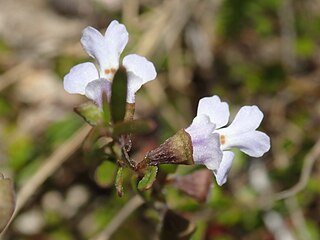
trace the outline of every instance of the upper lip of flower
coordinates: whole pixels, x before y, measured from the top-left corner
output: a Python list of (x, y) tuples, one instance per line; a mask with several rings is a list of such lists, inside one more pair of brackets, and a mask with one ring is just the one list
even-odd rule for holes
[[(81, 40), (81, 44), (86, 52), (97, 61), (98, 69), (92, 63), (88, 62), (76, 65), (70, 71), (64, 78), (64, 87), (67, 92), (72, 93), (76, 93), (84, 95), (93, 100), (99, 105), (101, 104), (101, 98), (102, 92), (106, 92), (108, 96), (111, 91), (111, 83), (107, 83), (112, 81), (115, 73), (119, 67), (119, 61), (120, 55), (124, 49), (128, 41), (128, 33), (124, 25), (115, 20), (109, 24), (104, 36), (93, 27), (88, 27), (83, 30), (83, 34)], [(124, 56), (123, 63), (124, 67), (127, 69), (128, 77), (128, 87), (127, 102), (134, 103), (135, 99), (135, 93), (143, 84), (156, 78), (156, 71), (154, 65), (144, 57), (134, 54)], [(88, 84), (94, 82), (95, 80), (95, 84)]]
[(109, 25), (104, 36), (99, 31), (92, 27), (87, 27), (83, 30), (81, 39), (81, 43), (84, 49), (92, 58), (96, 59), (99, 67), (99, 72), (100, 78), (105, 78), (112, 81), (114, 75), (119, 66), (119, 58), (126, 45), (127, 45), (129, 36), (125, 26), (114, 19)]

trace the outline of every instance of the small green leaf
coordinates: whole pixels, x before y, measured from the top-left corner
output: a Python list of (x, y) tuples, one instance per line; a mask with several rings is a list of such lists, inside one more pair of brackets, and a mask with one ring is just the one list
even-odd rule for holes
[(99, 165), (95, 172), (95, 175), (94, 175), (96, 183), (100, 186), (103, 187), (108, 187), (112, 185), (115, 179), (116, 171), (117, 167), (115, 163), (108, 161), (104, 161), (103, 163)]
[(122, 197), (123, 195), (123, 168), (121, 167), (119, 167), (118, 172), (117, 170), (115, 185), (117, 192), (119, 197)]
[(124, 67), (120, 67), (116, 73), (113, 80), (112, 87), (111, 101), (110, 102), (111, 114), (113, 122), (116, 123), (122, 121), (124, 118), (126, 110), (127, 85), (127, 77), (126, 70)]
[(134, 191), (134, 192), (142, 197), (146, 202), (153, 201), (154, 199), (152, 197), (152, 189), (147, 190), (143, 191), (138, 190), (137, 185), (137, 180), (140, 179), (137, 175), (132, 175), (130, 183), (131, 183), (131, 187)]
[(142, 134), (147, 133), (151, 131), (155, 128), (155, 126), (154, 122), (150, 121), (140, 120), (133, 120), (129, 121), (116, 123), (113, 127), (113, 132), (115, 136), (118, 136), (124, 134), (131, 134), (129, 133), (138, 134)]
[(141, 191), (143, 191), (147, 190), (151, 188), (153, 184), (156, 179), (158, 171), (158, 167), (156, 166), (149, 166), (146, 168), (146, 172), (143, 178), (139, 181), (138, 185), (138, 189)]
[(82, 104), (74, 109), (76, 113), (80, 115), (86, 122), (93, 126), (97, 125), (102, 122), (103, 117), (102, 112), (97, 105), (96, 105), (92, 102), (87, 102), (83, 104)]
[(8, 223), (14, 211), (15, 207), (15, 196), (13, 186), (13, 184), (11, 180), (6, 178), (0, 173), (0, 233), (2, 232), (5, 227)]
[(162, 240), (168, 240), (166, 239), (175, 240), (189, 240), (191, 236), (195, 230), (195, 226), (187, 219), (169, 209), (170, 210), (167, 210), (164, 216), (162, 228), (160, 238)]

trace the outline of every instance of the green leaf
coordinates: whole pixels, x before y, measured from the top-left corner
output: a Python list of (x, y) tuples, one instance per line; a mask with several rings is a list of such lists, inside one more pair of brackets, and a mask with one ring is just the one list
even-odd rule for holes
[(115, 179), (116, 172), (117, 168), (117, 166), (115, 163), (108, 161), (104, 161), (103, 163), (99, 165), (95, 172), (95, 173), (94, 177), (97, 184), (102, 187), (108, 187), (112, 185)]
[(118, 123), (113, 126), (113, 132), (115, 136), (119, 136), (119, 135), (132, 133), (135, 134), (142, 134), (147, 133), (151, 131), (155, 128), (155, 125), (153, 121), (139, 120), (130, 120), (132, 121), (120, 122)]
[(15, 197), (14, 193), (13, 184), (11, 180), (6, 178), (0, 173), (0, 233), (1, 233), (9, 221), (14, 211), (15, 207)]
[(169, 209), (170, 210), (167, 210), (164, 216), (162, 228), (160, 238), (162, 240), (168, 240), (166, 239), (175, 240), (189, 240), (191, 236), (195, 230), (195, 226), (187, 219)]
[(120, 67), (116, 73), (113, 80), (112, 87), (112, 92), (110, 104), (112, 120), (115, 123), (122, 121), (124, 119), (126, 108), (127, 87), (127, 77), (126, 70), (124, 67)]
[(122, 197), (123, 195), (123, 168), (121, 167), (119, 167), (118, 172), (117, 170), (115, 185), (117, 192), (119, 197)]
[(92, 102), (87, 102), (73, 109), (78, 114), (88, 123), (93, 126), (97, 125), (102, 122), (103, 117), (102, 112), (97, 105), (96, 105)]
[(138, 185), (138, 189), (141, 191), (143, 191), (147, 190), (151, 188), (153, 184), (156, 179), (158, 171), (158, 167), (156, 166), (149, 166), (146, 168), (146, 172), (143, 178), (139, 181)]

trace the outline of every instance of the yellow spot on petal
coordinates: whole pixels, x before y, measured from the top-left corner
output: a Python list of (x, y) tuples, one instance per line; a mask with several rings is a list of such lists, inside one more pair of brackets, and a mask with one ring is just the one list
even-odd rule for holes
[(226, 140), (224, 135), (220, 135), (220, 142), (222, 145), (226, 143), (225, 142)]

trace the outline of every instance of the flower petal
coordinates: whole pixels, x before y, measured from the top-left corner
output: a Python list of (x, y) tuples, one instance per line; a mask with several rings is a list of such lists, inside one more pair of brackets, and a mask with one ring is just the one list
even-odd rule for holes
[(222, 160), (219, 167), (217, 172), (215, 175), (217, 183), (220, 186), (224, 184), (227, 180), (227, 176), (231, 168), (234, 157), (234, 153), (229, 151), (223, 151), (223, 155)]
[(141, 56), (134, 54), (130, 54), (132, 55), (127, 55), (123, 60), (123, 64), (127, 71), (128, 77), (128, 87), (127, 102), (132, 104), (135, 100), (135, 94), (141, 87), (141, 86), (147, 82), (155, 79), (157, 74), (154, 66), (152, 62), (149, 61), (145, 58)]
[(109, 58), (109, 53), (110, 51), (105, 41), (104, 37), (99, 31), (94, 28), (90, 26), (88, 27), (87, 27), (83, 30), (81, 40), (80, 40), (82, 45), (84, 49), (91, 57), (96, 59), (100, 67), (101, 68), (106, 58)]
[(109, 100), (110, 100), (111, 92), (111, 82), (106, 79), (97, 79), (99, 80), (95, 80), (89, 83), (85, 89), (85, 93), (88, 98), (91, 99), (96, 102), (96, 103), (101, 109), (102, 105), (102, 94), (104, 93), (107, 95), (108, 99)]
[(129, 73), (130, 72), (131, 72), (142, 79), (144, 84), (145, 83), (155, 79), (157, 74), (154, 66), (152, 62), (148, 61), (145, 57), (140, 56), (136, 54), (132, 54), (125, 56), (123, 60), (123, 64)]
[(228, 123), (229, 117), (229, 107), (227, 103), (225, 102), (221, 102), (220, 98), (216, 95), (211, 97), (205, 97), (201, 99), (200, 100), (198, 106), (197, 115), (204, 114), (208, 115), (210, 117), (210, 121), (215, 124), (217, 129), (224, 126)]
[(265, 133), (258, 131), (251, 131), (244, 133), (232, 135), (229, 135), (219, 130), (220, 135), (221, 134), (225, 134), (225, 144), (222, 144), (222, 150), (227, 149), (234, 148), (238, 148), (243, 152), (250, 156), (255, 157), (261, 157), (265, 152), (269, 151), (270, 147), (270, 138)]
[(143, 80), (139, 77), (135, 75), (135, 74), (131, 72), (127, 72), (128, 81), (127, 84), (127, 100), (126, 98), (127, 103), (134, 103), (135, 101), (135, 96), (136, 92), (140, 89), (143, 84)]
[(237, 134), (244, 133), (249, 131), (256, 130), (259, 126), (263, 118), (263, 114), (257, 106), (245, 106), (240, 109), (232, 123), (228, 126), (229, 131), (233, 131), (232, 132)]
[(118, 55), (120, 55), (124, 49), (128, 42), (128, 33), (126, 29), (125, 25), (119, 23), (118, 21), (114, 20), (109, 24), (109, 25), (105, 33), (105, 38), (107, 43), (110, 48), (115, 50)]
[(205, 115), (198, 115), (193, 121), (191, 125), (187, 128), (185, 130), (191, 137), (193, 148), (193, 156), (195, 164), (204, 164), (209, 170), (217, 171), (221, 161), (222, 157), (222, 152), (220, 149), (219, 134), (213, 133), (215, 126), (212, 122), (211, 124), (209, 117)]
[(89, 62), (79, 64), (71, 68), (70, 72), (64, 77), (64, 82), (63, 80), (64, 88), (65, 90), (70, 93), (75, 94), (75, 93), (84, 95), (87, 84), (99, 78), (97, 69), (96, 68), (94, 64)]

